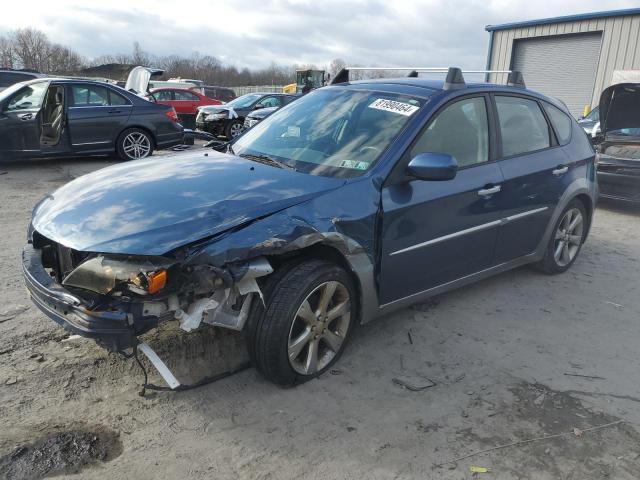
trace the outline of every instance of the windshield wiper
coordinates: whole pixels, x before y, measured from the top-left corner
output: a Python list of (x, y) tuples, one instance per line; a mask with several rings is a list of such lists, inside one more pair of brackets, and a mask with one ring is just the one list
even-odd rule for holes
[(295, 167), (267, 155), (261, 154), (257, 155), (244, 153), (237, 155), (243, 158), (245, 158), (264, 164), (275, 166), (279, 168), (291, 170), (296, 171)]

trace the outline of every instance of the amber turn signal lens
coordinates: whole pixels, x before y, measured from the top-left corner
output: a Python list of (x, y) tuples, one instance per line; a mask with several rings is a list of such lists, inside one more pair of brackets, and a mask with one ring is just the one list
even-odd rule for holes
[(163, 270), (153, 273), (148, 276), (148, 287), (147, 289), (148, 293), (152, 294), (156, 293), (162, 289), (166, 286), (167, 274), (166, 270)]

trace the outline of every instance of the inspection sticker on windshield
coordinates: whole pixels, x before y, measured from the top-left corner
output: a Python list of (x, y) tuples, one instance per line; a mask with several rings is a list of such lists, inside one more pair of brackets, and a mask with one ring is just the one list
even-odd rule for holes
[(419, 109), (419, 107), (406, 103), (385, 99), (378, 99), (368, 106), (371, 108), (395, 113), (400, 114), (405, 116), (409, 116)]
[(340, 166), (344, 168), (347, 168), (361, 170), (367, 170), (369, 166), (369, 163), (360, 161), (349, 160), (345, 160), (343, 161), (342, 161)]

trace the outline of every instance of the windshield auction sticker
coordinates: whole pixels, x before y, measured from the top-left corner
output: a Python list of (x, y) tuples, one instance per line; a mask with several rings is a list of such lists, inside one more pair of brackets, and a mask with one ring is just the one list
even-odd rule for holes
[(385, 99), (376, 99), (373, 103), (369, 105), (369, 108), (377, 109), (403, 115), (405, 116), (409, 116), (419, 109), (419, 107), (406, 103)]

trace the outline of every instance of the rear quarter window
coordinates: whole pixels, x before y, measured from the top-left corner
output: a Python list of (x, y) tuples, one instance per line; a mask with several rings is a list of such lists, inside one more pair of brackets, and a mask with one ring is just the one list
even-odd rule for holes
[(571, 139), (572, 125), (573, 120), (566, 114), (558, 108), (552, 105), (545, 103), (543, 103), (545, 109), (555, 131), (560, 145), (567, 145)]

